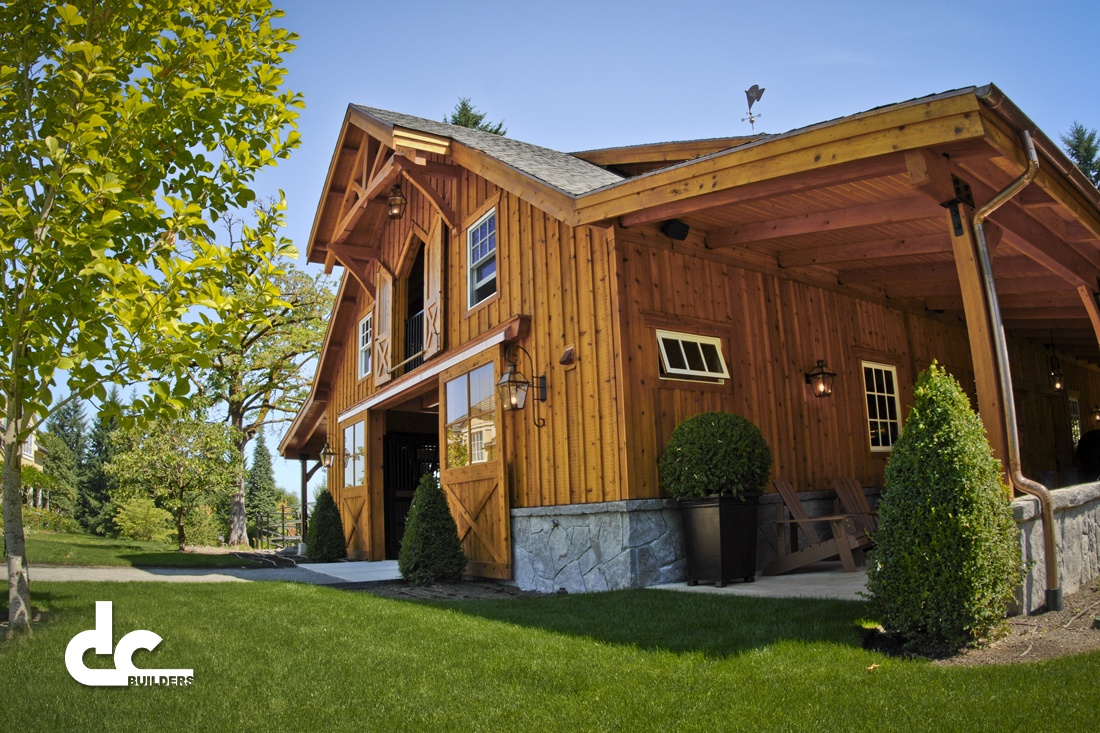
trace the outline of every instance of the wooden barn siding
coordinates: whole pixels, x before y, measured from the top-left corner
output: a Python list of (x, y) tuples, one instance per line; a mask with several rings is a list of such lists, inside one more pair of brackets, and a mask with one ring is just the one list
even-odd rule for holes
[[(872, 453), (868, 445), (861, 360), (889, 363), (897, 368), (903, 419), (912, 405), (915, 376), (934, 359), (945, 365), (974, 399), (974, 380), (968, 341), (964, 327), (814, 285), (722, 261), (721, 254), (692, 255), (692, 242), (671, 244), (641, 231), (616, 229), (614, 237), (620, 280), (617, 296), (623, 339), (627, 451), (626, 498), (659, 497), (656, 462), (677, 423), (701, 411), (726, 410), (744, 415), (759, 424), (776, 457), (772, 475), (789, 479), (801, 490), (829, 489), (833, 477), (852, 476), (869, 486), (880, 486), (888, 453)], [(1071, 460), (1066, 395), (1052, 395), (1046, 386), (1049, 353), (1029, 343), (1013, 343), (1011, 360), (1025, 422), (1023, 443), (1024, 470), (1037, 478), (1041, 470), (1063, 469)], [(722, 336), (731, 379), (721, 386), (659, 379), (655, 327)], [(1100, 399), (1100, 371), (1062, 359), (1069, 389), (1080, 391), (1083, 430), (1091, 429), (1089, 411)], [(838, 374), (831, 399), (813, 398), (803, 376), (819, 358)]]
[[(464, 171), (445, 188), (445, 198), (452, 203), (460, 229), (449, 234), (444, 262), (445, 334), (440, 358), (516, 315), (531, 316), (529, 335), (519, 343), (531, 353), (537, 374), (548, 375), (549, 399), (536, 407), (530, 395), (524, 411), (503, 414), (501, 439), (513, 507), (523, 507), (620, 500), (625, 453), (617, 382), (617, 322), (611, 317), (615, 261), (602, 230), (590, 227), (572, 228), (474, 174)], [(465, 223), (487, 201), (498, 194), (498, 294), (471, 310), (467, 306)], [(343, 351), (328, 412), (329, 425), (336, 426), (332, 441), (339, 456), (343, 449), (343, 425), (336, 422), (339, 414), (369, 397), (373, 390), (373, 379), (356, 380), (358, 320), (370, 308), (370, 297), (360, 292), (358, 315), (342, 337)], [(404, 220), (387, 225), (382, 255), (393, 268), (414, 222), (429, 232), (435, 212), (415, 188), (406, 186), (409, 203)], [(343, 467), (337, 463), (329, 474), (336, 495), (343, 483)], [(568, 346), (575, 350), (575, 364), (567, 366), (558, 362)], [(517, 368), (530, 378), (530, 366), (522, 353)], [(547, 422), (540, 430), (532, 421), (535, 408)], [(381, 472), (376, 466), (368, 466), (368, 476), (380, 483)], [(377, 442), (367, 425), (367, 445)], [(498, 374), (505, 367), (502, 359), (498, 360)]]

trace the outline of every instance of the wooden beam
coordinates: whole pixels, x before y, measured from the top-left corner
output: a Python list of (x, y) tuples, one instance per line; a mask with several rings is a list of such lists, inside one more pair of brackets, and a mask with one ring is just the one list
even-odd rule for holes
[(329, 250), (340, 263), (360, 284), (373, 300), (376, 294), (376, 290), (372, 274), (372, 264), (376, 262), (376, 258), (370, 257), (364, 258), (362, 252), (356, 248), (339, 244), (329, 244)]
[[(956, 204), (944, 212), (954, 255), (962, 297), (976, 385), (978, 410), (995, 456), (1001, 461), (1003, 470), (1007, 470), (1008, 446), (1003, 395), (998, 374), (994, 336), (991, 330), (990, 306), (985, 297), (979, 265), (979, 256), (969, 221), (970, 209), (964, 205)], [(956, 228), (955, 223), (961, 219), (962, 225)], [(1003, 478), (1009, 478), (1007, 471)]]
[(458, 223), (454, 211), (442, 196), (429, 181), (427, 175), (421, 172), (418, 167), (405, 164), (402, 168), (402, 173), (428, 200), (451, 229), (455, 229)]
[(343, 216), (334, 229), (332, 241), (337, 244), (345, 242), (353, 229), (366, 210), (367, 204), (396, 181), (400, 173), (399, 167), (392, 155), (371, 180), (350, 211)]
[(1100, 343), (1100, 306), (1097, 301), (1097, 296), (1091, 289), (1083, 285), (1077, 288), (1079, 296), (1086, 309), (1096, 340), (1095, 345)]
[(782, 268), (849, 263), (866, 263), (901, 256), (939, 253), (951, 251), (950, 243), (945, 234), (934, 234), (865, 241), (842, 245), (829, 245), (794, 249), (779, 253), (777, 259)]
[(573, 197), (546, 184), (542, 183), (498, 160), (456, 141), (452, 146), (452, 160), (458, 165), (478, 175), (563, 222), (573, 221), (575, 207)]
[[(1079, 298), (1074, 291), (1030, 293), (1008, 292), (998, 284), (997, 291), (1002, 310), (1018, 311), (1028, 309), (1036, 310), (1043, 309), (1074, 308), (1079, 306)], [(956, 293), (930, 294), (924, 299), (927, 308), (931, 310), (957, 310), (964, 306), (962, 294)], [(915, 297), (906, 290), (898, 287), (896, 294), (893, 288), (886, 291), (893, 297)]]
[(897, 174), (904, 170), (903, 157), (896, 155), (884, 155), (867, 161), (862, 160), (813, 171), (800, 175), (759, 181), (734, 188), (658, 205), (639, 211), (625, 214), (619, 218), (620, 225), (626, 228), (662, 221), (707, 209), (750, 202), (777, 196), (804, 192)]
[(792, 217), (743, 224), (712, 232), (706, 236), (706, 243), (709, 248), (715, 249), (765, 240), (884, 224), (942, 217), (942, 208), (923, 197), (810, 213)]

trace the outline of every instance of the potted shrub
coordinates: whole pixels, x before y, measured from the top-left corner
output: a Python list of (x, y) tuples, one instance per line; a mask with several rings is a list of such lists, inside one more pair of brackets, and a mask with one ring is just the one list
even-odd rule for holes
[(688, 583), (694, 585), (701, 581), (723, 586), (729, 580), (740, 578), (747, 582), (754, 581), (756, 567), (757, 503), (772, 466), (772, 453), (759, 428), (752, 422), (733, 413), (706, 412), (684, 420), (673, 433), (659, 461), (661, 485), (668, 496), (679, 500), (688, 562)]

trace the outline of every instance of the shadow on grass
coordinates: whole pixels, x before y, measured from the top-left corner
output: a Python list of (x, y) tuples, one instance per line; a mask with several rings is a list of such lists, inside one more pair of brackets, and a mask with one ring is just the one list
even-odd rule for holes
[(208, 568), (215, 569), (222, 568), (226, 569), (233, 568), (243, 569), (259, 567), (256, 563), (229, 555), (190, 553), (173, 550), (162, 552), (155, 552), (143, 551), (137, 554), (119, 554), (118, 558), (126, 562), (132, 567), (151, 568)]
[(408, 601), (502, 622), (651, 651), (694, 652), (715, 658), (727, 657), (783, 641), (836, 644), (860, 649), (863, 623), (870, 613), (865, 602), (806, 599), (753, 598), (709, 595), (655, 590), (629, 590), (601, 593), (483, 601)]

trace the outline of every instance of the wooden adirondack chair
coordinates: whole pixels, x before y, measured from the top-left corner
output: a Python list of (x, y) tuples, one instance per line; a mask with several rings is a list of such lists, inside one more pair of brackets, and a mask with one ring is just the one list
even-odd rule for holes
[(859, 480), (848, 478), (838, 478), (831, 482), (844, 512), (853, 516), (858, 526), (862, 532), (869, 535), (875, 532), (878, 526), (878, 518), (877, 513), (872, 511)]
[[(819, 561), (839, 557), (843, 568), (847, 572), (853, 572), (864, 563), (863, 547), (867, 544), (867, 538), (856, 526), (851, 515), (842, 514), (810, 518), (790, 483), (781, 479), (773, 479), (773, 485), (784, 502), (777, 519), (779, 556), (765, 567), (761, 574), (765, 576), (782, 574)], [(795, 532), (795, 526), (801, 529), (808, 545), (804, 548), (790, 550), (788, 535)], [(825, 541), (821, 539), (814, 526), (814, 522), (829, 522), (833, 536)]]

